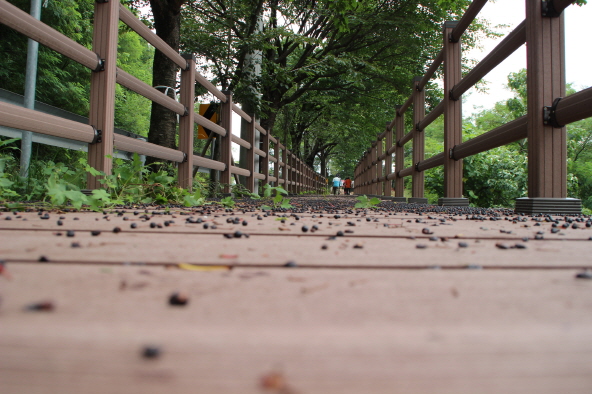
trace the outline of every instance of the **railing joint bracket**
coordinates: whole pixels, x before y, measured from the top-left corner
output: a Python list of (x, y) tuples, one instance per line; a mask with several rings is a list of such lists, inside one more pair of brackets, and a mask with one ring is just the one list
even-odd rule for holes
[(453, 90), (455, 89), (450, 89), (449, 94), (449, 99), (453, 101), (458, 101), (459, 99), (454, 96), (454, 92)]
[(93, 127), (94, 133), (94, 137), (92, 141), (91, 140), (91, 144), (100, 143), (102, 142), (102, 131), (97, 129), (93, 126), (90, 127)]
[(562, 12), (559, 12), (555, 9), (553, 0), (542, 0), (541, 5), (541, 13), (543, 17), (547, 17), (551, 18), (558, 17), (560, 16)]
[(562, 128), (566, 125), (558, 124), (556, 117), (556, 113), (557, 107), (562, 98), (563, 97), (558, 97), (553, 102), (552, 106), (543, 106), (543, 122), (545, 125), (549, 125), (555, 128)]
[(103, 59), (97, 54), (96, 53), (97, 59), (97, 67), (92, 71), (95, 72), (100, 72), (105, 70), (105, 59)]

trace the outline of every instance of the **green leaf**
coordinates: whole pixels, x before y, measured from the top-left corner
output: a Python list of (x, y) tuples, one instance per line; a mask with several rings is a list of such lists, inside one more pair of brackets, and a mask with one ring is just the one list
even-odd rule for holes
[(280, 206), (281, 208), (288, 209), (294, 207), (290, 204), (290, 200), (288, 198), (284, 198)]
[(233, 196), (229, 196), (227, 197), (222, 199), (220, 202), (224, 207), (232, 208), (235, 206), (235, 202), (232, 197)]
[(273, 199), (274, 204), (279, 204), (283, 200), (283, 196), (279, 193), (275, 195)]
[(283, 188), (279, 186), (277, 186), (273, 188), (277, 191), (276, 192), (286, 195), (288, 195), (288, 192)]
[(264, 187), (264, 197), (270, 197), (272, 193), (272, 189), (270, 185), (269, 184), (265, 184)]
[(372, 206), (377, 205), (382, 201), (379, 198), (375, 197), (373, 198), (368, 202), (372, 205)]

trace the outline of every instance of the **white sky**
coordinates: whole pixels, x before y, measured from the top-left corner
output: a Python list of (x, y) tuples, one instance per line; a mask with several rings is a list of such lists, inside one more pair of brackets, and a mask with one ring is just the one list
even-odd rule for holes
[[(566, 83), (574, 83), (574, 87), (578, 90), (592, 86), (592, 51), (590, 51), (589, 41), (592, 37), (592, 4), (588, 4), (581, 7), (572, 5), (565, 10), (566, 62)], [(492, 108), (495, 103), (512, 97), (512, 93), (506, 88), (508, 74), (526, 67), (526, 50), (524, 45), (486, 76), (488, 93), (480, 93), (471, 88), (465, 95), (469, 95), (463, 102), (463, 112), (466, 117), (476, 110)], [(505, 23), (510, 26), (502, 31), (506, 34), (510, 32), (525, 18), (524, 5), (524, 0), (490, 0), (480, 12), (479, 17), (490, 21), (492, 26)], [(475, 50), (469, 53), (469, 56), (479, 61), (489, 53), (503, 38), (483, 41), (483, 50)]]

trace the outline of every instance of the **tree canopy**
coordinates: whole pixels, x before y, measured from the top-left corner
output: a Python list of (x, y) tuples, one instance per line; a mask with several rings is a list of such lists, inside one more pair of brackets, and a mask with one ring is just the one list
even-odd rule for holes
[[(224, 89), (233, 91), (237, 101), (260, 117), (262, 125), (279, 136), (310, 165), (317, 158), (340, 150), (350, 159), (362, 153), (364, 149), (336, 148), (343, 142), (358, 138), (369, 141), (393, 114), (394, 105), (409, 96), (412, 77), (423, 74), (425, 65), (434, 58), (442, 44), (442, 22), (459, 18), (471, 1), (348, 0), (288, 1), (270, 0), (189, 1), (183, 9), (181, 45), (183, 51), (197, 54), (202, 73), (209, 75)], [(473, 44), (475, 35), (469, 33), (467, 43)], [(474, 30), (483, 30), (484, 26), (476, 23)]]

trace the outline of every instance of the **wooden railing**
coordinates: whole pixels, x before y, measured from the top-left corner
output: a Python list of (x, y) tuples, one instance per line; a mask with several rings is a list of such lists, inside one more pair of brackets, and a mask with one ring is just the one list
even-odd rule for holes
[[(88, 143), (88, 161), (91, 166), (108, 174), (112, 171), (112, 157), (114, 149), (135, 153), (178, 163), (178, 178), (179, 186), (190, 189), (193, 181), (193, 167), (198, 166), (220, 171), (220, 180), (225, 192), (230, 192), (231, 176), (235, 174), (247, 177), (247, 188), (253, 193), (256, 179), (263, 185), (267, 183), (283, 186), (289, 193), (325, 190), (326, 179), (318, 174), (260, 126), (254, 115), (247, 114), (234, 104), (231, 92), (222, 92), (196, 71), (195, 58), (191, 55), (181, 55), (170, 47), (139, 20), (117, 0), (96, 2), (93, 35), (93, 51), (88, 49), (29, 15), (5, 0), (0, 0), (0, 22), (36, 41), (66, 56), (91, 70), (90, 108), (88, 125), (6, 103), (0, 102), (0, 125)], [(179, 149), (172, 149), (114, 133), (115, 84), (117, 83), (165, 107), (179, 115)], [(132, 29), (176, 64), (181, 70), (180, 102), (117, 67), (118, 24), (120, 20)], [(217, 161), (199, 156), (194, 154), (194, 126), (198, 123), (221, 137), (221, 160)], [(195, 82), (200, 84), (221, 101), (221, 125), (216, 124), (195, 112)], [(250, 133), (249, 142), (232, 134), (232, 119), (233, 111), (249, 124)], [(233, 142), (248, 151), (247, 160), (241, 167), (233, 165), (232, 150)], [(98, 178), (89, 175), (87, 185), (89, 189), (101, 188)], [(255, 171), (256, 155), (260, 161), (260, 172)]]
[[(404, 201), (404, 177), (412, 176), (411, 203), (428, 203), (424, 196), (424, 170), (444, 165), (444, 196), (438, 200), (439, 205), (467, 206), (469, 201), (463, 196), (463, 176), (462, 159), (524, 138), (528, 138), (528, 198), (517, 198), (515, 210), (520, 213), (555, 213), (576, 214), (581, 212), (581, 200), (567, 198), (567, 154), (565, 125), (592, 116), (592, 87), (565, 98), (563, 10), (573, 2), (569, 0), (526, 0), (526, 19), (501, 41), (494, 50), (490, 53), (465, 76), (461, 78), (461, 39), (465, 31), (488, 0), (474, 0), (459, 22), (446, 22), (443, 27), (443, 48), (424, 75), (413, 79), (413, 93), (403, 105), (397, 106), (394, 118), (358, 162), (355, 172), (356, 193), (391, 196), (391, 181), (394, 181), (395, 200)], [(470, 140), (462, 143), (461, 95), (526, 42), (527, 44), (527, 86), (528, 94), (527, 115)], [(444, 151), (429, 158), (424, 157), (424, 129), (440, 116), (444, 114)], [(444, 99), (426, 116), (424, 87), (443, 63)], [(412, 167), (404, 168), (404, 146), (409, 141), (413, 142)], [(413, 105), (413, 129), (406, 134), (404, 130), (404, 114)], [(392, 158), (395, 154), (395, 169), (392, 173)]]

